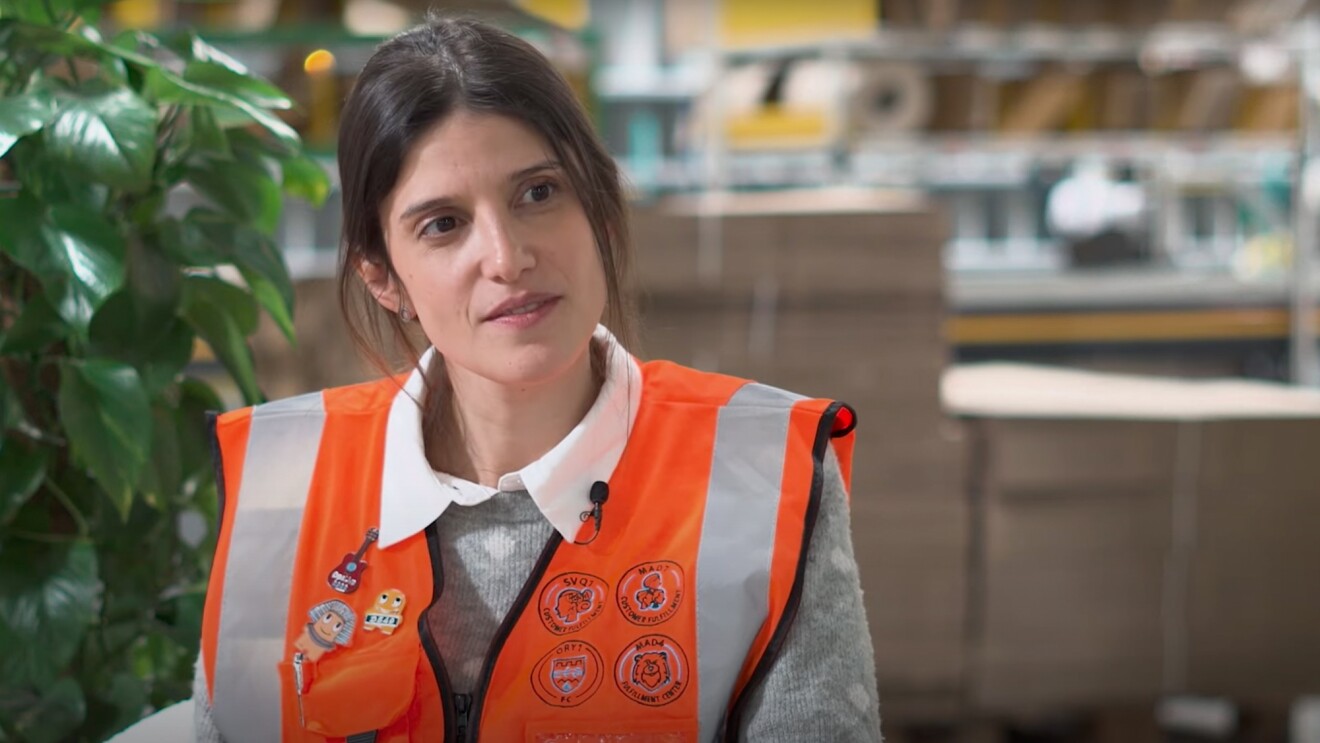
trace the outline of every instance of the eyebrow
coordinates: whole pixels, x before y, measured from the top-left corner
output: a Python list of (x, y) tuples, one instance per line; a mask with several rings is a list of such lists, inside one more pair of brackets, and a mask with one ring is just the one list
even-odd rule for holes
[[(399, 221), (406, 222), (418, 214), (430, 212), (451, 204), (455, 199), (449, 196), (442, 196), (421, 201), (408, 206), (399, 217)], [(542, 171), (560, 169), (561, 163), (556, 160), (549, 159), (519, 170), (509, 175), (507, 179), (510, 182), (515, 182)]]

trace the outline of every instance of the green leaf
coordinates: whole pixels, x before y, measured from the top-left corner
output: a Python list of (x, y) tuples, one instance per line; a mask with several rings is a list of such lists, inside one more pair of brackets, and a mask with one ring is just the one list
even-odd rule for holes
[(252, 296), (240, 288), (218, 279), (193, 276), (185, 280), (184, 315), (233, 376), (248, 404), (260, 403), (263, 399), (257, 385), (251, 353), (246, 344), (246, 338), (255, 331), (257, 324), (257, 308)]
[(141, 490), (152, 499), (159, 503), (165, 503), (177, 500), (182, 492), (184, 476), (179, 433), (173, 411), (160, 405), (153, 407), (154, 432), (150, 459), (152, 464), (144, 469), (140, 484)]
[(55, 113), (56, 107), (51, 95), (40, 93), (30, 93), (0, 100), (0, 157), (3, 157), (18, 139), (38, 131), (48, 123)]
[(226, 161), (218, 162), (204, 160), (188, 169), (186, 178), (196, 189), (240, 222), (251, 223), (264, 234), (272, 234), (277, 225), (282, 207), (282, 197), (279, 187), (267, 171), (255, 164), (241, 161)]
[(294, 303), (290, 293), (292, 284), (275, 282), (266, 276), (249, 269), (240, 269), (254, 297), (267, 312), (290, 344), (296, 344), (296, 340), (292, 314)]
[(271, 112), (236, 96), (189, 82), (159, 67), (146, 71), (143, 93), (150, 99), (162, 103), (175, 103), (194, 106), (210, 106), (219, 117), (227, 113), (238, 116), (239, 123), (255, 123), (273, 136), (286, 153), (298, 152), (301, 142), (297, 132)]
[(119, 88), (101, 94), (72, 97), (64, 104), (54, 120), (45, 128), (44, 135), (51, 150), (67, 163), (110, 185), (138, 192), (148, 186), (155, 157), (156, 109), (128, 88)]
[(24, 189), (17, 196), (10, 198), (0, 198), (0, 238), (0, 250), (8, 255), (20, 266), (39, 277), (47, 261), (41, 231), (43, 205)]
[(136, 332), (145, 335), (161, 333), (176, 316), (182, 290), (182, 275), (176, 264), (156, 246), (140, 240), (133, 240), (128, 247), (128, 270), (127, 285), (133, 292), (136, 317)]
[(50, 687), (72, 659), (86, 631), (97, 615), (102, 591), (94, 546), (86, 543), (51, 545), (7, 539), (0, 554), (0, 584), (6, 588), (0, 592), (0, 646), (6, 649), (0, 656), (0, 676), (7, 686)]
[(186, 81), (234, 96), (261, 108), (270, 109), (287, 109), (292, 107), (292, 100), (276, 86), (260, 78), (247, 73), (236, 71), (218, 61), (191, 61), (185, 68), (183, 77)]
[(251, 230), (236, 230), (232, 244), (232, 256), (257, 301), (264, 307), (289, 341), (294, 342), (293, 314), (295, 303), (294, 288), (281, 252), (271, 239)]
[(16, 17), (42, 24), (52, 24), (66, 22), (74, 16), (95, 11), (102, 4), (100, 0), (5, 0), (0, 6), (0, 15)]
[(194, 423), (200, 427), (198, 431), (204, 431), (205, 414), (209, 412), (219, 412), (224, 410), (224, 402), (216, 391), (206, 382), (196, 377), (186, 377), (180, 384), (180, 403), (182, 411), (193, 411), (195, 419)]
[(330, 193), (330, 182), (328, 174), (319, 162), (302, 153), (295, 156), (281, 160), (283, 180), (283, 188), (286, 193), (305, 199), (316, 207), (321, 207)]
[(205, 106), (195, 105), (190, 107), (190, 123), (192, 130), (192, 148), (214, 159), (231, 159), (232, 155), (228, 140), (225, 136), (213, 110)]
[(150, 394), (158, 394), (176, 380), (191, 361), (194, 349), (195, 334), (189, 323), (177, 318), (151, 349), (151, 355), (140, 362), (140, 372), (144, 386)]
[(0, 231), (0, 249), (9, 254), (21, 266), (36, 276), (61, 317), (80, 332), (85, 329), (94, 312), (124, 281), (124, 245), (114, 225), (95, 212), (79, 206), (58, 206), (51, 210), (45, 219), (41, 219), (41, 204), (22, 191), (17, 199), (0, 199), (0, 223), (6, 227)]
[(112, 296), (95, 315), (89, 327), (90, 354), (132, 365), (138, 371), (143, 387), (149, 396), (154, 396), (174, 381), (191, 360), (194, 335), (188, 324), (171, 315), (161, 320), (161, 325), (146, 332), (138, 331), (141, 314), (140, 306), (132, 290), (124, 289)]
[[(32, 22), (13, 24), (10, 42), (25, 52), (37, 51), (48, 55), (63, 56), (80, 56), (103, 60), (108, 57), (128, 62), (143, 68), (159, 66), (155, 61), (122, 44), (105, 44), (95, 29), (95, 19), (90, 16), (89, 11), (82, 10), (81, 24), (73, 31), (50, 25), (45, 17), (27, 20)], [(81, 4), (88, 7), (99, 5), (101, 0), (89, 0)], [(31, 0), (40, 4), (46, 0)]]
[(131, 366), (115, 361), (94, 359), (85, 361), (69, 360), (62, 363), (58, 405), (75, 458), (87, 466), (110, 497), (122, 518), (126, 518), (132, 503), (133, 489), (146, 462), (151, 440), (152, 422), (149, 400), (136, 370)]
[[(168, 218), (160, 222), (158, 242), (163, 251), (182, 266), (195, 267), (213, 267), (227, 262), (228, 258), (222, 246), (217, 246), (212, 243), (197, 222), (196, 214), (212, 215), (217, 213), (201, 208), (192, 210), (183, 220)], [(225, 217), (217, 215), (223, 221)]]
[(11, 439), (0, 439), (0, 524), (8, 524), (18, 511), (37, 490), (45, 478), (48, 455), (48, 450), (43, 448), (32, 449)]
[(176, 412), (176, 421), (179, 438), (181, 467), (184, 479), (193, 482), (193, 489), (185, 491), (192, 496), (192, 504), (206, 512), (209, 518), (214, 519), (216, 502), (204, 498), (215, 495), (212, 488), (197, 486), (212, 483), (214, 472), (210, 440), (207, 425), (208, 413), (218, 413), (224, 409), (224, 403), (208, 384), (196, 378), (186, 376), (178, 385), (179, 400)]
[[(111, 187), (91, 179), (78, 170), (67, 166), (63, 160), (55, 156), (45, 145), (41, 137), (30, 137), (19, 140), (10, 151), (8, 158), (13, 167), (14, 176), (28, 194), (47, 204), (76, 204), (98, 213), (105, 212)], [(35, 218), (39, 212), (32, 212), (29, 217)]]
[(135, 57), (140, 57), (147, 62), (143, 67), (158, 66), (155, 61), (141, 54), (140, 49), (152, 50), (162, 46), (161, 41), (153, 35), (140, 29), (127, 29), (118, 33), (109, 43), (105, 45), (107, 52), (117, 55), (126, 55), (121, 58), (136, 62)]
[(111, 726), (111, 730), (122, 730), (138, 721), (149, 702), (145, 681), (125, 672), (114, 674), (103, 698), (113, 706), (116, 712), (115, 719)]
[(43, 273), (51, 277), (49, 283), (43, 279), (43, 285), (57, 297), (64, 298), (57, 306), (62, 317), (71, 322), (86, 322), (90, 315), (86, 310), (94, 311), (109, 295), (123, 284), (125, 278), (123, 241), (114, 224), (101, 215), (81, 207), (60, 205), (51, 209), (49, 222), (42, 230), (49, 257), (48, 270), (37, 273), (40, 279)]
[(239, 61), (206, 42), (193, 33), (189, 32), (182, 35), (171, 43), (171, 47), (187, 59), (200, 62), (214, 63), (224, 67), (235, 73), (242, 74), (248, 74), (248, 69)]
[(22, 711), (18, 716), (14, 726), (21, 739), (30, 743), (60, 743), (74, 738), (73, 734), (82, 723), (86, 715), (86, 703), (83, 692), (75, 679), (67, 677), (58, 680), (46, 689), (37, 703)]
[(0, 353), (9, 354), (32, 353), (39, 352), (54, 342), (64, 339), (69, 334), (69, 326), (62, 320), (43, 294), (35, 294), (27, 299), (21, 314), (0, 343)]
[(0, 4), (0, 18), (11, 18), (42, 22), (47, 21), (48, 17), (38, 0), (3, 0)]
[(239, 268), (254, 297), (266, 310), (290, 342), (295, 341), (292, 315), (295, 303), (294, 289), (282, 253), (271, 239), (257, 231), (234, 223), (220, 215), (199, 211), (189, 214), (189, 221), (200, 229), (216, 251), (225, 251), (226, 258)]
[(227, 67), (239, 74), (247, 74), (248, 69), (243, 63), (211, 45), (189, 30), (184, 30), (166, 38), (165, 43), (186, 61), (214, 62)]
[(179, 316), (183, 281), (182, 274), (175, 262), (157, 246), (141, 241), (134, 241), (129, 248), (129, 275), (126, 287), (131, 298), (131, 313), (128, 327), (121, 326), (102, 336), (111, 346), (118, 344), (123, 350), (123, 354), (109, 354), (134, 365), (138, 370), (145, 388), (153, 396), (173, 381), (191, 359), (194, 335), (191, 329)]

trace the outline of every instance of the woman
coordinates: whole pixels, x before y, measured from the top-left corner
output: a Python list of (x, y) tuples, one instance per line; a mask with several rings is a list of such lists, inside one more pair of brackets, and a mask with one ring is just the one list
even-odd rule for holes
[[(340, 299), (365, 290), (370, 311), (364, 326), (346, 309), (355, 336), (382, 366), (386, 335), (413, 349), (411, 374), (228, 413), (214, 423), (224, 513), (206, 611), (196, 693), (199, 740), (437, 740), (542, 741), (877, 740), (879, 735), (873, 661), (848, 530), (846, 482), (854, 416), (847, 406), (661, 362), (639, 364), (624, 350), (634, 337), (626, 209), (618, 175), (563, 78), (526, 42), (478, 22), (443, 19), (405, 33), (382, 45), (365, 67), (343, 113), (339, 152), (345, 216)], [(419, 333), (431, 347), (422, 352), (408, 341)]]

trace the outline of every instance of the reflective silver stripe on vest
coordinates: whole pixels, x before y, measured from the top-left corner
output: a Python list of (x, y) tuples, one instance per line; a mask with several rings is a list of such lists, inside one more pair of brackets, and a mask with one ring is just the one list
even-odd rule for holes
[(760, 384), (748, 384), (741, 388), (718, 414), (712, 466), (697, 563), (697, 656), (699, 687), (699, 742), (716, 739), (741, 667), (768, 613), (770, 575), (791, 409), (800, 396)]
[(220, 613), (212, 698), (214, 721), (225, 740), (263, 742), (281, 740), (281, 690), (276, 661), (282, 659), (291, 582), (303, 511), (314, 469), (325, 417), (322, 395), (318, 392), (259, 406), (253, 411), (237, 504), (233, 518)]

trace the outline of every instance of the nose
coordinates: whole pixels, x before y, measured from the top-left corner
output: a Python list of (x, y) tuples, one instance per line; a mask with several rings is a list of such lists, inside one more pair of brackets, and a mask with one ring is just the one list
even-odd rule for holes
[(487, 244), (483, 256), (482, 269), (486, 278), (503, 283), (514, 283), (527, 271), (536, 265), (535, 254), (526, 241), (527, 236), (517, 229), (516, 221), (511, 216), (501, 211), (494, 211), (485, 222), (484, 236)]

